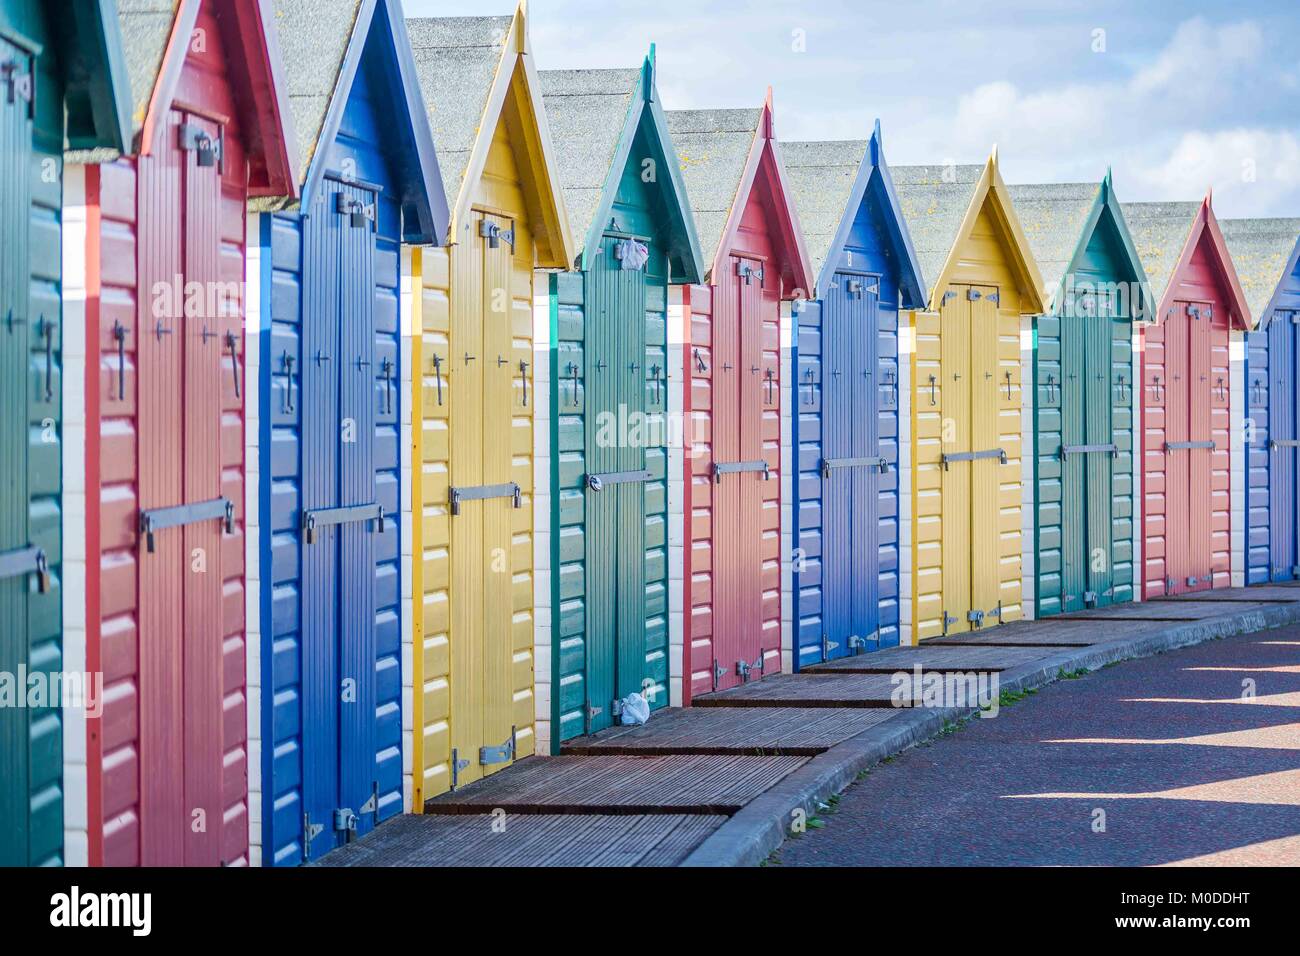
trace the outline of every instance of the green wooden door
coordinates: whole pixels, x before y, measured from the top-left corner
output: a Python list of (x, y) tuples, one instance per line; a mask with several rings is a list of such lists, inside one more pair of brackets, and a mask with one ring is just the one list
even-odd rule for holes
[[(59, 560), (60, 449), (58, 426), (61, 384), (58, 372), (60, 334), (58, 206), (58, 177), (43, 176), (58, 156), (33, 156), (33, 95), (39, 81), (32, 73), (37, 61), (30, 53), (0, 38), (0, 61), (8, 73), (0, 94), (0, 468), (0, 670), (8, 685), (0, 702), (0, 865), (24, 865), (58, 861), (62, 840), (62, 811), (59, 782), (62, 761), (58, 687), (46, 680), (42, 699), (31, 695), (30, 677), (62, 671), (59, 657), (60, 601), (49, 571)], [(42, 92), (47, 95), (57, 92), (44, 82)]]
[(1111, 603), (1114, 566), (1112, 511), (1114, 488), (1115, 439), (1112, 423), (1112, 309), (1110, 297), (1103, 291), (1088, 295), (1082, 323), (1085, 353), (1085, 380), (1083, 384), (1084, 412), (1084, 443), (1090, 450), (1084, 456), (1083, 482), (1086, 517), (1085, 589), (1082, 596), (1084, 606), (1102, 606)]
[(646, 312), (645, 270), (626, 267), (617, 254), (621, 238), (607, 235), (586, 276), (585, 329), (586, 434), (585, 547), (587, 732), (595, 732), (614, 724), (614, 701), (641, 689), (646, 664), (645, 447), (650, 438), (645, 408)]
[(1087, 380), (1087, 336), (1084, 323), (1076, 313), (1077, 299), (1074, 308), (1068, 309), (1060, 323), (1061, 379), (1060, 383), (1061, 469), (1061, 547), (1062, 611), (1082, 610), (1088, 569), (1085, 557), (1087, 551), (1085, 510), (1087, 506), (1085, 485), (1086, 455), (1067, 451), (1085, 445), (1085, 384)]

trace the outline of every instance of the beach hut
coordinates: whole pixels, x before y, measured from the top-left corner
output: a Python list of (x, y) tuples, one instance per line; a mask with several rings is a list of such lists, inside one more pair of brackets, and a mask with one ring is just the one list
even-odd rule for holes
[[(129, 118), (128, 83), (113, 4), (78, 0), (58, 9), (37, 0), (0, 0), (0, 469), (0, 672), (7, 683), (0, 704), (0, 866), (59, 864), (65, 860), (62, 704), (75, 705), (53, 682), (66, 671), (85, 672), (84, 661), (67, 654), (63, 644), (64, 554), (62, 531), (66, 499), (62, 473), (64, 364), (61, 229), (64, 148), (118, 150), (126, 148)], [(70, 847), (70, 862), (84, 859), (84, 848)], [(34, 687), (45, 688), (40, 697), (16, 700)]]
[(1240, 504), (1233, 508), (1232, 489), (1243, 490), (1240, 422), (1244, 422), (1244, 395), (1234, 397), (1233, 378), (1241, 374), (1242, 337), (1251, 324), (1250, 312), (1207, 195), (1200, 203), (1125, 203), (1122, 207), (1151, 288), (1151, 323), (1141, 331), (1142, 459), (1139, 563), (1143, 599), (1232, 585), (1234, 571), (1232, 533), (1245, 530)]
[(260, 708), (250, 714), (250, 739), (261, 758), (250, 796), (261, 804), (250, 834), (255, 861), (283, 866), (306, 862), (362, 834), (403, 809), (402, 632), (403, 501), (409, 434), (403, 435), (401, 375), (409, 347), (399, 321), (401, 244), (441, 244), (448, 219), (443, 186), (399, 0), (275, 0), (276, 24), (286, 66), (285, 80), (303, 155), (297, 174), (301, 200), (256, 200), (250, 226), (249, 284), (259, 308), (251, 320), (246, 372), (250, 385), (248, 479), (257, 499), (248, 519), (250, 590), (258, 597), (255, 617), (249, 621), (249, 657), (259, 681)]
[(1145, 276), (1108, 173), (1099, 183), (1011, 185), (1009, 191), (1044, 284), (1045, 313), (1034, 318), (1030, 375), (1034, 386), (1024, 394), (1032, 416), (1032, 454), (1027, 456), (1024, 477), (1025, 534), (1024, 565), (1026, 616), (1037, 617), (1130, 601), (1134, 598), (1134, 323), (1144, 311)]
[(808, 298), (813, 278), (774, 133), (771, 90), (761, 108), (668, 112), (668, 128), (677, 147), (707, 270), (702, 282), (683, 289), (685, 387), (683, 391), (685, 538), (680, 559), (685, 590), (683, 702), (695, 695), (729, 688), (783, 670), (782, 576), (790, 522), (782, 516), (782, 503), (790, 500), (781, 463), (783, 428), (781, 394), (783, 350), (788, 347), (788, 324), (782, 338), (784, 303)]
[(670, 703), (668, 536), (670, 519), (680, 528), (681, 513), (670, 516), (668, 497), (668, 294), (670, 285), (699, 282), (704, 273), (695, 227), (656, 86), (653, 46), (640, 69), (543, 71), (540, 77), (564, 197), (577, 246), (576, 271), (549, 275), (549, 332), (544, 333), (549, 356), (538, 368), (536, 480), (550, 491), (536, 495), (535, 521), (539, 540), (549, 541), (549, 581), (538, 587), (539, 661), (550, 659), (550, 672), (539, 673), (538, 748), (612, 726), (629, 694), (641, 694), (653, 710)]
[(1246, 334), (1246, 359), (1243, 382), (1246, 404), (1246, 427), (1243, 433), (1245, 496), (1244, 566), (1247, 585), (1300, 579), (1300, 530), (1297, 525), (1300, 437), (1300, 344), (1295, 333), (1300, 322), (1300, 219), (1224, 219), (1219, 223), (1251, 314), (1254, 330)]
[(912, 315), (911, 509), (913, 536), (910, 559), (910, 634), (914, 640), (951, 635), (1022, 618), (1022, 447), (1022, 332), (1029, 332), (1029, 316), (1043, 312), (1042, 281), (1000, 173), (996, 148), (985, 165), (894, 167), (892, 176), (923, 272), (930, 283), (927, 308)]
[(792, 336), (792, 376), (788, 379), (786, 400), (791, 422), (793, 554), (791, 581), (792, 655), (794, 668), (900, 643), (900, 514), (899, 425), (906, 397), (898, 362), (899, 312), (924, 308), (926, 297), (920, 267), (898, 204), (877, 124), (869, 141), (781, 143), (787, 180), (799, 214), (815, 280), (810, 299), (794, 308)]
[(533, 427), (537, 401), (533, 322), (536, 268), (571, 268), (574, 253), (522, 3), (512, 17), (408, 19), (408, 28), (451, 211), (446, 247), (414, 250), (406, 263), (412, 342), (412, 535), (413, 805), (418, 811), (429, 798), (494, 773), (535, 752), (534, 626), (535, 568), (533, 505), (535, 480)]
[(131, 138), (126, 155), (112, 162), (98, 153), (77, 154), (66, 178), (65, 209), (78, 218), (77, 240), (64, 246), (68, 285), (85, 307), (66, 328), (66, 339), (83, 344), (89, 370), (83, 393), (64, 402), (69, 422), (84, 428), (85, 442), (64, 459), (84, 493), (85, 515), (66, 551), (84, 556), (85, 601), (67, 631), (90, 672), (103, 674), (102, 712), (69, 735), (83, 739), (85, 793), (71, 819), (93, 865), (211, 865), (247, 863), (249, 816), (245, 637), (244, 466), (244, 298), (247, 203), (250, 197), (296, 193), (293, 151), (270, 4), (248, 0), (185, 0), (172, 4), (120, 2), (118, 14), (131, 81)]

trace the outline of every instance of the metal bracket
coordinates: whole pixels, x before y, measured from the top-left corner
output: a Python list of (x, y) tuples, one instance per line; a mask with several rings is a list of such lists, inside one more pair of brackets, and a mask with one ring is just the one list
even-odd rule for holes
[(377, 784), (372, 785), (372, 794), (364, 804), (356, 811), (360, 814), (373, 814), (377, 813), (378, 807)]
[[(830, 651), (839, 647), (841, 643), (829, 640), (829, 635), (823, 633), (822, 640), (822, 656), (823, 660), (829, 660), (830, 656)], [(850, 644), (855, 638), (850, 638)]]
[(522, 493), (519, 485), (512, 482), (498, 484), (477, 486), (451, 487), (449, 491), (449, 499), (451, 512), (453, 516), (460, 514), (460, 506), (463, 501), (476, 500), (484, 500), (509, 497), (513, 499), (513, 507), (517, 509), (522, 507)]
[(1064, 460), (1069, 454), (1109, 453), (1113, 457), (1118, 455), (1117, 445), (1113, 443), (1103, 444), (1062, 445), (1059, 456)]
[(742, 260), (737, 262), (736, 269), (736, 274), (744, 280), (745, 284), (751, 284), (752, 279), (756, 277), (761, 285), (765, 277), (764, 267), (760, 265), (756, 269), (751, 263)]
[(350, 834), (356, 832), (357, 828), (357, 816), (355, 812), (349, 808), (337, 808), (333, 814), (333, 829), (337, 832), (342, 832), (349, 833), (349, 841), (351, 838)]
[(312, 841), (324, 831), (324, 824), (312, 824), (308, 814), (304, 813), (303, 818), (303, 857), (305, 861), (310, 859), (310, 852)]
[(945, 471), (949, 470), (950, 462), (973, 461), (997, 458), (1001, 464), (1007, 464), (1008, 460), (1005, 450), (997, 448), (973, 452), (962, 452), (949, 454), (945, 453), (941, 455), (941, 463)]
[(46, 555), (43, 549), (35, 546), (0, 552), (0, 581), (32, 573), (37, 575), (38, 593), (47, 593), (50, 586), (50, 577)]
[(204, 502), (140, 511), (139, 531), (146, 536), (146, 549), (148, 553), (155, 553), (155, 533), (163, 529), (186, 525), (216, 518), (223, 519), (226, 533), (233, 533), (234, 515), (234, 504), (224, 496)]
[(631, 483), (640, 483), (651, 480), (653, 476), (649, 470), (643, 469), (629, 471), (594, 474), (587, 475), (585, 483), (591, 490), (599, 492), (609, 485)]
[(974, 625), (977, 630), (982, 626), (985, 614), (983, 610), (969, 610), (966, 616), (966, 620)]
[(201, 127), (193, 124), (182, 124), (178, 127), (179, 133), (179, 145), (182, 150), (197, 152), (196, 163), (199, 167), (206, 168), (216, 166), (223, 158), (223, 141), (219, 132), (216, 138)]
[(945, 609), (942, 613), (942, 635), (948, 635), (949, 626), (958, 622), (958, 618), (949, 614)]
[(0, 77), (7, 86), (7, 100), (10, 105), (21, 101), (32, 107), (29, 112), (34, 112), (34, 106), (35, 88), (31, 71), (19, 73), (22, 65), (17, 59), (0, 64)]
[(315, 543), (317, 528), (370, 520), (376, 521), (375, 531), (381, 534), (385, 533), (385, 519), (382, 505), (372, 503), (368, 504), (326, 509), (304, 510), (302, 514), (302, 527), (307, 545)]
[(868, 457), (844, 458), (831, 459), (823, 458), (821, 465), (821, 471), (823, 479), (829, 479), (831, 470), (837, 468), (869, 467), (877, 469), (881, 473), (887, 473), (889, 465), (888, 459), (882, 456), (870, 456)]
[(766, 460), (753, 460), (749, 461), (727, 462), (714, 462), (712, 468), (715, 483), (721, 483), (722, 475), (730, 473), (763, 472), (765, 482), (770, 479), (770, 468)]
[[(859, 635), (850, 635), (848, 638), (848, 648), (856, 654), (860, 654), (865, 648), (867, 644), (867, 640)], [(878, 643), (878, 635), (875, 642)]]
[(742, 682), (747, 683), (753, 670), (757, 669), (761, 675), (765, 673), (765, 651), (760, 648), (760, 655), (753, 663), (742, 660), (736, 661), (736, 674), (742, 678)]
[(508, 763), (514, 759), (516, 748), (516, 728), (512, 726), (511, 737), (501, 745), (479, 747), (479, 764), (484, 765), (492, 765), (504, 763)]
[(1203, 441), (1194, 441), (1166, 442), (1164, 446), (1164, 452), (1180, 450), (1207, 449), (1216, 449), (1216, 443), (1212, 440), (1207, 440)]
[(458, 749), (453, 748), (451, 754), (451, 772), (452, 776), (451, 787), (453, 791), (458, 787), (458, 783), (459, 773), (469, 767), (469, 761), (460, 759), (458, 755)]

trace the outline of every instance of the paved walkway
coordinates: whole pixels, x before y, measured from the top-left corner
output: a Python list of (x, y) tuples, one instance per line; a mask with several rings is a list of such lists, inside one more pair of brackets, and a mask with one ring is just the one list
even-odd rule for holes
[[(742, 865), (760, 862), (781, 845), (789, 824), (850, 783), (858, 774), (972, 714), (972, 707), (925, 699), (919, 684), (897, 701), (889, 675), (915, 668), (938, 675), (978, 671), (1014, 693), (1055, 681), (1059, 674), (1230, 635), (1300, 624), (1300, 586), (1268, 586), (1140, 605), (1038, 622), (1020, 622), (909, 648), (889, 649), (795, 675), (779, 675), (697, 700), (694, 708), (657, 713), (645, 727), (615, 729), (567, 743), (562, 758), (527, 758), (479, 783), (428, 801), (423, 815), (401, 817), (315, 863), (324, 866), (432, 865)], [(1159, 809), (1170, 804), (1164, 792), (1209, 781), (1178, 772), (1179, 760), (1162, 776), (1144, 746), (1113, 741), (1145, 736), (1133, 727), (1092, 724), (1086, 733), (1109, 742), (1064, 745), (1024, 739), (998, 747), (966, 745), (968, 739), (999, 739), (1011, 722), (1066, 692), (1175, 659), (1167, 654), (1057, 688), (879, 770), (843, 798), (841, 818), (779, 851), (783, 862), (943, 863), (974, 862), (981, 847), (1010, 854), (1004, 862), (1022, 862), (981, 824), (979, 794), (1045, 847), (1053, 842), (1051, 821), (1083, 812), (1085, 837), (1096, 797), (1041, 795), (1096, 791), (1083, 783), (1093, 779), (1118, 792), (1149, 794), (1115, 811), (1113, 796), (1106, 805), (1111, 827), (1141, 825), (1173, 849), (1192, 844), (1159, 836), (1178, 825)], [(1177, 732), (1146, 731), (1157, 738), (1260, 729), (1246, 719), (1268, 708), (1289, 708), (1292, 723), (1300, 722), (1300, 674), (1269, 670), (1251, 676), (1288, 697), (1253, 705), (1124, 703), (1098, 712), (1156, 711)], [(1289, 787), (1293, 802), (1282, 813), (1300, 814), (1300, 779), (1267, 776), (1295, 770), (1296, 748), (1234, 743), (1178, 745), (1212, 750), (1220, 761), (1236, 760), (1230, 780), (1261, 778), (1251, 789)], [(1240, 681), (1236, 672), (1181, 672), (1159, 695), (1221, 697), (1223, 683)], [(1034, 747), (1092, 753), (1096, 773), (1052, 775)], [(905, 776), (894, 769), (939, 753), (955, 740), (972, 749), (960, 763)], [(1271, 649), (1253, 664), (1271, 667), (1300, 660), (1300, 644), (1269, 644), (1261, 637), (1232, 642)], [(1255, 801), (1259, 843), (1273, 838), (1264, 818), (1272, 812), (1277, 840), (1300, 832), (1267, 801)], [(970, 845), (949, 854), (940, 841), (956, 832), (943, 826), (947, 819), (968, 821)], [(1044, 719), (1043, 728), (1061, 727), (1080, 737), (1068, 707)], [(897, 792), (881, 799), (862, 798), (881, 779), (894, 779)], [(940, 842), (923, 851), (919, 839), (929, 832)], [(1134, 808), (1144, 801), (1157, 807), (1140, 818)], [(1100, 854), (1102, 839), (1077, 845)], [(1191, 652), (1209, 654), (1228, 645), (1222, 642)], [(849, 801), (862, 802), (858, 815), (848, 814)], [(1239, 824), (1224, 818), (1223, 827), (1239, 834)], [(1232, 849), (1205, 841), (1208, 853)], [(1287, 730), (1273, 730), (1269, 738), (1285, 740)], [(897, 793), (911, 797), (906, 814)], [(1197, 719), (1179, 716), (1190, 707)]]
[[(784, 865), (994, 865), (1300, 864), (1300, 627), (1291, 627), (1216, 641), (1103, 670), (1079, 680), (1059, 681), (1004, 709), (996, 719), (976, 719), (958, 731), (877, 767), (843, 794), (833, 812), (822, 815), (825, 825), (787, 842), (773, 858)], [(1243, 681), (1254, 681), (1255, 698), (1243, 699)]]

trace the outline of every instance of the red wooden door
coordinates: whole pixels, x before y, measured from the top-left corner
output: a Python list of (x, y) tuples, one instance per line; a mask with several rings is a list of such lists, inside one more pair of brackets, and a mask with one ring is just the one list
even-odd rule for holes
[(1165, 465), (1166, 594), (1178, 594), (1212, 587), (1212, 465), (1214, 450), (1211, 403), (1212, 387), (1212, 311), (1209, 304), (1177, 301), (1164, 326), (1164, 350), (1166, 381), (1164, 455)]
[(141, 862), (147, 865), (218, 865), (221, 861), (223, 748), (222, 501), (220, 452), (222, 348), (238, 349), (221, 335), (219, 256), (221, 196), (220, 164), (214, 155), (183, 145), (183, 137), (198, 131), (216, 144), (219, 134), (216, 124), (173, 110), (156, 150), (138, 160), (138, 293), (139, 411), (137, 443), (141, 532), (138, 555)]

